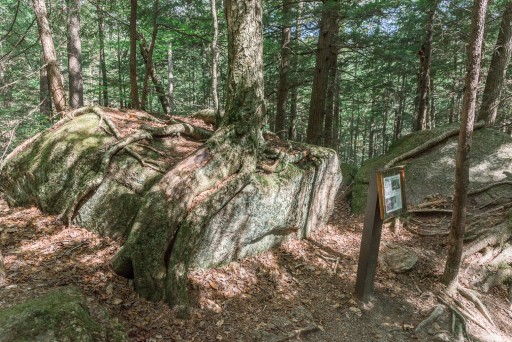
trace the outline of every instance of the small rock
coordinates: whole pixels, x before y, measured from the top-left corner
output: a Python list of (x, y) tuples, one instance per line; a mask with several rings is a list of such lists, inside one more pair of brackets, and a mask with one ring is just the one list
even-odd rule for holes
[(122, 303), (123, 302), (122, 299), (116, 298), (115, 297), (112, 301), (113, 306), (114, 305), (118, 305)]
[(406, 272), (412, 269), (415, 265), (418, 259), (417, 255), (412, 251), (404, 247), (398, 245), (390, 244), (384, 248), (383, 253), (383, 258), (388, 266), (393, 272), (397, 273), (401, 273)]

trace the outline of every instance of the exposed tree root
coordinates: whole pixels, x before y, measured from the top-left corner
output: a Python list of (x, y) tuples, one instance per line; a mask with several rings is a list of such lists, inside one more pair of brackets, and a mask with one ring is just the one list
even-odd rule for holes
[(508, 220), (490, 229), (486, 232), (481, 234), (478, 238), (469, 244), (464, 247), (463, 258), (465, 258), (478, 252), (489, 246), (503, 245), (509, 240), (512, 235), (512, 221)]
[(284, 337), (279, 339), (275, 340), (275, 342), (281, 342), (288, 341), (290, 340), (299, 338), (300, 335), (315, 331), (320, 330), (319, 326), (315, 324), (311, 324), (307, 326), (307, 327), (295, 330)]
[(6, 280), (6, 273), (4, 263), (3, 256), (0, 250), (0, 286), (4, 285)]
[(472, 290), (462, 287), (464, 286), (459, 285), (457, 288), (458, 292), (464, 297), (468, 300), (471, 301), (480, 312), (492, 325), (492, 326), (496, 328), (496, 325), (484, 304), (481, 301), (473, 292)]
[(434, 309), (430, 315), (425, 319), (419, 323), (415, 329), (415, 333), (421, 330), (432, 323), (444, 313), (444, 310), (445, 306), (441, 304), (438, 304)]
[[(429, 140), (413, 149), (408, 151), (405, 153), (394, 158), (387, 163), (384, 167), (387, 168), (391, 167), (397, 164), (397, 163), (418, 155), (434, 147), (448, 139), (459, 134), (460, 128), (457, 128), (446, 132), (434, 138)], [(486, 125), (482, 122), (479, 122), (474, 125), (474, 130), (481, 129)]]
[[(93, 191), (99, 187), (107, 175), (111, 161), (114, 155), (131, 144), (138, 141), (146, 139), (152, 139), (152, 136), (148, 133), (143, 131), (139, 131), (120, 140), (112, 144), (103, 156), (101, 163), (95, 177), (90, 180), (84, 190), (76, 196), (71, 206), (66, 209), (61, 218), (66, 222), (71, 222), (81, 202)], [(139, 156), (139, 160), (143, 161)]]
[(488, 185), (479, 189), (478, 189), (468, 192), (468, 196), (476, 195), (488, 190), (494, 187), (502, 185), (512, 185), (512, 181), (500, 181)]
[[(478, 325), (485, 330), (488, 330), (479, 323), (479, 322), (473, 319), (468, 314), (464, 313), (457, 308), (447, 300), (442, 297), (438, 295), (437, 298), (441, 302), (451, 310), (453, 314), (452, 317), (452, 331), (456, 337), (462, 334), (462, 335), (466, 337), (468, 341), (471, 341), (470, 335), (469, 335), (467, 327), (466, 319), (472, 320)], [(461, 323), (460, 324), (462, 333), (461, 334), (457, 332), (457, 322)]]

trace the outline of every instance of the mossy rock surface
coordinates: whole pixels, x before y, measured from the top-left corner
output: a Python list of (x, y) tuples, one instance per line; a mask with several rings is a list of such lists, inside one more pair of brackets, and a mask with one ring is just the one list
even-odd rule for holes
[(79, 290), (74, 287), (65, 287), (52, 290), (42, 297), (28, 301), (10, 308), (0, 310), (0, 342), (25, 342), (29, 341), (48, 342), (57, 341), (61, 342), (118, 341), (129, 341), (120, 324), (109, 320), (106, 310), (95, 308), (98, 317), (92, 317)]
[[(408, 204), (415, 205), (424, 202), (426, 198), (433, 196), (452, 196), (454, 189), (455, 161), (458, 137), (454, 136), (425, 152), (398, 164), (405, 165), (406, 179), (406, 193)], [(507, 179), (512, 171), (512, 138), (506, 134), (492, 129), (479, 129), (474, 132), (472, 146), (469, 157), (470, 161), (470, 190), (477, 189), (494, 182)], [(429, 140), (457, 127), (456, 125), (449, 125), (431, 130), (412, 133), (400, 139), (392, 145), (386, 154), (367, 161), (360, 168), (355, 178), (355, 184), (353, 190), (352, 210), (356, 213), (363, 213), (365, 209), (370, 172), (384, 167), (390, 160), (424, 143)], [(512, 189), (508, 186), (500, 186), (471, 199), (479, 203), (484, 203), (493, 197), (505, 194)]]

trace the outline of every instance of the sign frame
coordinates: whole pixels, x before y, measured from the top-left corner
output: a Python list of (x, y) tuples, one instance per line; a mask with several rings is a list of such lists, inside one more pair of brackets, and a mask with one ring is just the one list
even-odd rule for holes
[(381, 220), (385, 220), (406, 213), (407, 209), (407, 203), (405, 191), (405, 166), (398, 166), (393, 168), (381, 169), (376, 171), (378, 190), (380, 213)]
[[(407, 209), (405, 194), (405, 169), (403, 165), (391, 168), (370, 171), (370, 177), (364, 223), (361, 241), (356, 279), (355, 296), (366, 303), (373, 294), (375, 277), (383, 223), (384, 220), (405, 213)], [(398, 200), (390, 206), (392, 210), (385, 210), (384, 203), (385, 205), (386, 185), (388, 188), (388, 199), (392, 197), (400, 196), (400, 208), (396, 204)], [(398, 185), (401, 191), (398, 191), (396, 180), (399, 180)], [(386, 178), (389, 178), (387, 184), (385, 184)]]

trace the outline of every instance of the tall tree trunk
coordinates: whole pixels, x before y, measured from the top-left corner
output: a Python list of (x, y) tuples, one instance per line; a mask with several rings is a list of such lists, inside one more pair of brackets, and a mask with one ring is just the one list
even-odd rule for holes
[(399, 137), (401, 133), (402, 129), (403, 114), (405, 109), (406, 93), (406, 77), (405, 73), (402, 77), (402, 81), (399, 89), (397, 92), (396, 99), (398, 103), (398, 107), (395, 113), (394, 127), (393, 136), (393, 141), (396, 141)]
[(137, 73), (137, 0), (130, 0), (130, 24), (129, 28), (130, 38), (130, 59), (129, 63), (130, 75), (130, 92), (131, 108), (138, 109), (140, 108), (138, 92)]
[(478, 119), (485, 121), (487, 126), (491, 126), (495, 123), (500, 100), (500, 96), (505, 78), (508, 64), (509, 64), (512, 51), (512, 2), (508, 2), (504, 11), (496, 44), (493, 53), (490, 66), (487, 77)]
[(435, 128), (436, 124), (436, 116), (435, 95), (435, 90), (434, 77), (433, 75), (430, 79), (429, 100), (430, 98), (429, 117), (429, 129), (431, 129)]
[(213, 25), (213, 36), (211, 46), (212, 61), (211, 66), (211, 93), (213, 105), (213, 109), (215, 114), (217, 128), (220, 124), (222, 118), (219, 104), (218, 89), (218, 66), (219, 60), (218, 37), (218, 22), (217, 15), (216, 0), (210, 0), (211, 10)]
[(314, 75), (310, 104), (307, 132), (307, 142), (312, 144), (321, 145), (322, 141), (322, 131), (325, 107), (329, 69), (332, 64), (331, 59), (333, 58), (332, 49), (336, 49), (334, 45), (334, 38), (339, 26), (339, 0), (325, 0), (323, 4), (322, 14), (319, 37), (318, 41)]
[[(147, 48), (146, 43), (140, 33), (138, 37), (140, 41), (140, 45), (141, 53), (143, 57), (145, 65), (145, 72), (143, 82), (143, 86), (140, 107), (145, 110), (148, 94), (148, 86), (150, 74), (154, 73), (154, 76), (156, 76), (156, 70), (154, 70), (153, 61), (153, 53), (156, 40), (158, 32), (158, 26), (157, 22), (159, 9), (159, 0), (154, 0), (153, 7), (153, 25), (151, 38), (149, 48)], [(163, 107), (164, 112), (168, 114), (168, 106), (166, 103)], [(162, 95), (165, 97), (164, 92)]]
[[(140, 47), (140, 51), (146, 66), (146, 72), (148, 76), (150, 76), (154, 86), (157, 93), (158, 98), (163, 110), (165, 114), (170, 113), (169, 103), (164, 87), (160, 81), (154, 65), (151, 60), (151, 48), (148, 49), (147, 44), (142, 34), (139, 34)], [(147, 95), (142, 97), (145, 103)], [(156, 34), (152, 38), (152, 40), (156, 38)], [(145, 80), (146, 84), (148, 82)], [(152, 44), (154, 45), (154, 41)]]
[(173, 59), (172, 44), (173, 43), (169, 42), (168, 50), (167, 63), (167, 69), (168, 73), (167, 76), (168, 86), (167, 93), (169, 105), (169, 113), (173, 113), (175, 111), (174, 98), (174, 86), (173, 65)]
[[(49, 85), (49, 82), (47, 74), (47, 67), (42, 67), (39, 71), (39, 84), (40, 104), (39, 109), (42, 114), (50, 115), (52, 111), (52, 103)], [(44, 57), (41, 55), (42, 63), (44, 63)]]
[(334, 112), (335, 96), (336, 90), (335, 92), (337, 77), (337, 61), (338, 53), (337, 49), (331, 49), (331, 64), (329, 70), (329, 75), (326, 99), (325, 119), (324, 126), (324, 146), (331, 148), (335, 147), (334, 146), (333, 120)]
[[(294, 53), (292, 61), (293, 65), (293, 70), (295, 78), (295, 84), (298, 79), (299, 57), (298, 50), (299, 52), (299, 43), (301, 38), (302, 28), (302, 16), (303, 2), (298, 0), (297, 9), (297, 13), (295, 29), (294, 46), (295, 53)], [(296, 84), (291, 88), (290, 101), (290, 115), (288, 131), (288, 139), (292, 140), (296, 140), (297, 136), (297, 112), (298, 90), (298, 85)]]
[(80, 4), (80, 0), (66, 0), (68, 16), (67, 43), (68, 59), (69, 85), (69, 99), (71, 108), (76, 108), (84, 105), (83, 90), (82, 63), (82, 59), (80, 33), (80, 15), (79, 17)]
[(118, 28), (117, 35), (117, 58), (118, 84), (119, 100), (119, 104), (120, 108), (124, 108), (125, 107), (124, 103), (125, 96), (123, 84), (124, 84), (123, 77), (121, 58), (122, 50), (121, 51), (120, 36), (120, 31)]
[(108, 84), (107, 73), (105, 52), (104, 43), (104, 38), (105, 34), (104, 25), (103, 1), (99, 1), (97, 4), (98, 22), (98, 27), (99, 49), (99, 58), (101, 86), (102, 100), (102, 104), (105, 106), (109, 106), (108, 89)]
[(418, 54), (420, 59), (418, 77), (417, 104), (417, 115), (415, 129), (417, 131), (425, 130), (427, 127), (426, 121), (429, 102), (428, 93), (429, 95), (430, 76), (432, 53), (432, 44), (433, 28), (438, 0), (429, 0), (432, 2), (429, 15), (427, 27), (427, 34), (424, 42)]
[(228, 29), (228, 68), (226, 102), (226, 113), (223, 122), (223, 126), (234, 125), (238, 136), (247, 135), (253, 142), (257, 147), (261, 141), (261, 127), (264, 121), (265, 109), (263, 73), (263, 50), (262, 27), (262, 0), (249, 0), (245, 1), (225, 0), (225, 11)]
[(67, 102), (62, 80), (62, 76), (56, 54), (52, 35), (47, 16), (47, 12), (45, 2), (45, 0), (32, 0), (32, 2), (38, 26), (39, 34), (43, 52), (44, 61), (47, 66), (47, 74), (49, 81), (51, 94), (56, 111), (60, 113), (67, 110)]
[(461, 122), (456, 160), (455, 185), (453, 204), (453, 210), (449, 237), (448, 252), (443, 278), (443, 282), (448, 285), (450, 289), (454, 289), (457, 284), (457, 279), (461, 261), (463, 242), (465, 227), (467, 196), (469, 181), (469, 163), (468, 156), (471, 146), (475, 113), (477, 90), (479, 78), (485, 18), (487, 9), (488, 0), (475, 0), (473, 6), (471, 28), (469, 39), (468, 54), (467, 72), (465, 80), (465, 90), (463, 100), (463, 104), (460, 116)]
[(275, 123), (275, 130), (279, 137), (284, 138), (286, 137), (285, 123), (287, 104), (288, 90), (288, 78), (290, 63), (290, 53), (291, 31), (291, 18), (290, 11), (291, 13), (292, 0), (283, 0), (282, 6), (283, 26), (281, 36), (281, 58), (279, 76), (279, 83), (277, 95), (277, 101)]

